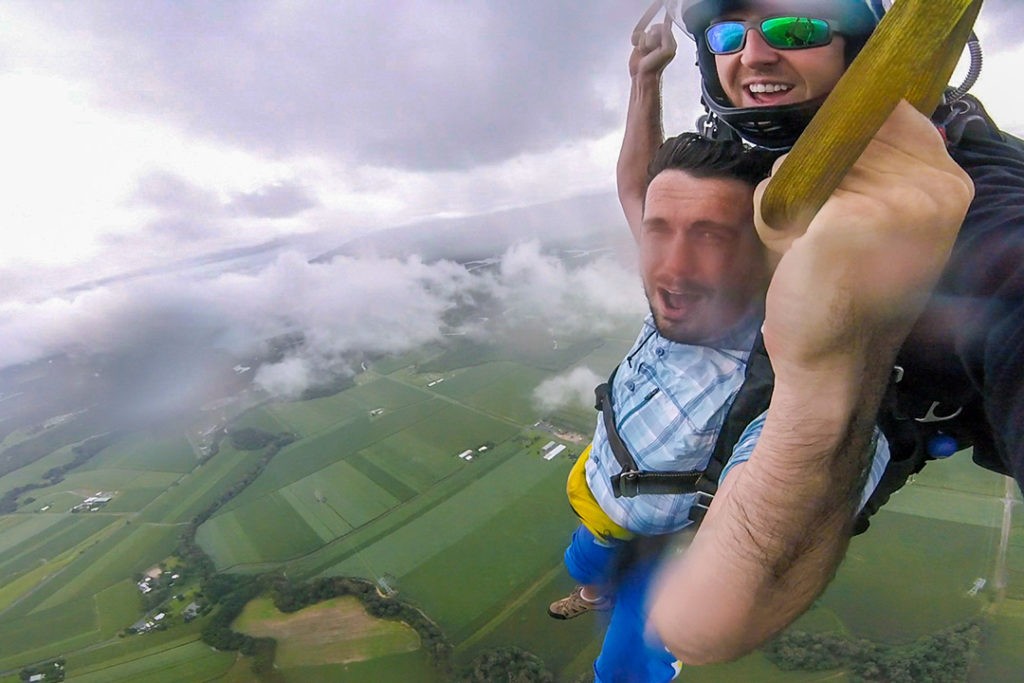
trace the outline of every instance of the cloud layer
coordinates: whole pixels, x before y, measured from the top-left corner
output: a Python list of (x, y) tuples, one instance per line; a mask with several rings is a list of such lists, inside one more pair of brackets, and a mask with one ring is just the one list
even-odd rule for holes
[[(605, 331), (621, 321), (638, 318), (643, 311), (641, 290), (630, 268), (607, 256), (570, 267), (554, 255), (543, 253), (535, 242), (514, 246), (491, 268), (473, 270), (452, 261), (424, 262), (417, 257), (400, 259), (339, 257), (327, 263), (311, 263), (296, 252), (286, 252), (267, 266), (251, 272), (234, 272), (196, 279), (170, 274), (112, 283), (70, 297), (52, 298), (33, 304), (5, 304), (0, 310), (0, 336), (6, 340), (0, 352), (0, 367), (57, 353), (136, 359), (130, 364), (142, 385), (170, 366), (180, 380), (198, 374), (189, 369), (189, 358), (207, 358), (213, 350), (237, 359), (265, 352), (267, 340), (284, 335), (302, 336), (303, 343), (284, 354), (283, 358), (260, 369), (257, 381), (271, 391), (291, 396), (329, 375), (350, 372), (359, 358), (400, 353), (459, 334), (470, 334), (481, 340), (501, 339), (504, 331), (526, 323), (556, 329), (564, 336)], [(483, 324), (477, 316), (453, 324), (453, 311), (487, 301), (488, 310), (502, 313)]]
[(458, 3), (400, 0), (390, 3), (344, 2), (103, 2), (37, 3), (33, 15), (62, 32), (90, 39), (79, 45), (77, 67), (104, 67), (82, 77), (97, 81), (107, 107), (172, 117), (198, 134), (227, 139), (272, 155), (325, 154), (354, 163), (420, 169), (468, 168), (608, 131), (619, 122), (618, 107), (604, 102), (596, 85), (613, 64), (621, 69), (628, 28), (638, 10), (617, 0), (598, 0), (582, 6), (538, 0), (513, 3)]

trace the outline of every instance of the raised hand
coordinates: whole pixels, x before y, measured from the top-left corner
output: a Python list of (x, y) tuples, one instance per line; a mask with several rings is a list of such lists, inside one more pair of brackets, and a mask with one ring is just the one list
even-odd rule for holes
[(633, 50), (629, 59), (629, 70), (631, 77), (647, 75), (659, 76), (664, 69), (675, 57), (677, 45), (671, 29), (672, 23), (667, 10), (664, 18), (661, 22), (651, 23), (663, 5), (662, 0), (655, 0), (645, 12), (632, 32), (631, 39)]

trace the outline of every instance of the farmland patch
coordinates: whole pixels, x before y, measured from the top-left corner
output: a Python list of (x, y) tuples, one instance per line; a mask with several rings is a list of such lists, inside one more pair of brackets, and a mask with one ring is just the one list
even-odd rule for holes
[(418, 649), (420, 644), (419, 635), (404, 623), (378, 619), (370, 616), (356, 597), (346, 596), (328, 600), (287, 615), (278, 611), (269, 598), (259, 598), (249, 603), (233, 625), (234, 629), (250, 635), (276, 638), (278, 646), (275, 662), (281, 668), (360, 661), (398, 652), (408, 652)]

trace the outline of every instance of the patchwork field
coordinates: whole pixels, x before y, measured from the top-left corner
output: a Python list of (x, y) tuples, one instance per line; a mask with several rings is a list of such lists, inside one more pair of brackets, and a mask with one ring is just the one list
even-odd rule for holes
[[(279, 570), (295, 581), (324, 576), (387, 577), (402, 599), (415, 604), (439, 624), (455, 647), (455, 664), (464, 666), (485, 649), (513, 645), (536, 653), (566, 682), (586, 672), (600, 645), (600, 619), (550, 620), (545, 607), (573, 587), (560, 559), (575, 520), (564, 498), (564, 480), (572, 461), (565, 455), (544, 461), (538, 446), (556, 437), (534, 424), (543, 417), (590, 435), (597, 414), (585, 404), (540, 414), (533, 390), (556, 373), (583, 366), (603, 378), (633, 340), (628, 332), (608, 341), (555, 342), (548, 335), (526, 330), (510, 349), (483, 348), (463, 356), (425, 352), (370, 364), (349, 389), (328, 398), (262, 405), (243, 414), (233, 426), (292, 433), (299, 438), (279, 452), (256, 480), (198, 528), (197, 540), (221, 569), (244, 573)], [(65, 655), (74, 681), (252, 681), (247, 664), (198, 642), (203, 619), (161, 632), (121, 638), (116, 634), (139, 618), (143, 607), (132, 577), (170, 556), (185, 525), (257, 465), (262, 452), (239, 451), (224, 439), (217, 454), (202, 464), (184, 437), (128, 434), (56, 485), (32, 491), (33, 501), (0, 518), (0, 677), (36, 660)], [(979, 469), (963, 455), (930, 465), (875, 518), (868, 533), (855, 539), (835, 582), (796, 627), (902, 644), (979, 615), (987, 615), (987, 629), (973, 681), (1002, 681), (1024, 666), (1019, 646), (1024, 622), (1024, 522), (1019, 502), (1004, 502), (1004, 480)], [(353, 599), (337, 599), (285, 616), (261, 598), (249, 604), (235, 627), (278, 638), (277, 675), (284, 681), (442, 682), (420, 648), (417, 634), (401, 624), (371, 619)], [(688, 681), (846, 681), (847, 672), (782, 672), (757, 653), (734, 664), (687, 671)], [(64, 444), (34, 464), (0, 478), (0, 494), (70, 460), (69, 446)], [(70, 514), (67, 509), (99, 491), (114, 492), (112, 501), (98, 512)], [(1002, 529), (1007, 508), (1014, 514), (1003, 557)], [(975, 596), (967, 593), (979, 577), (988, 582)], [(1004, 596), (995, 579), (1000, 570), (1008, 578)], [(585, 444), (564, 443), (572, 456)]]
[(414, 630), (400, 622), (377, 619), (367, 614), (361, 603), (355, 597), (342, 597), (325, 601), (287, 615), (277, 610), (269, 598), (261, 598), (251, 601), (233, 625), (235, 630), (254, 636), (275, 638), (278, 643), (275, 661), (280, 668), (288, 668), (357, 662), (398, 653), (414, 651), (420, 647), (419, 636)]

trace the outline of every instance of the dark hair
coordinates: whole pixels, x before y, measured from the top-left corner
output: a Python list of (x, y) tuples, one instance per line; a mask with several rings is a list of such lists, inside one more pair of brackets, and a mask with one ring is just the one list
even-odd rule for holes
[(774, 162), (780, 154), (759, 148), (749, 148), (737, 140), (712, 140), (695, 133), (683, 133), (664, 142), (656, 152), (648, 167), (648, 184), (662, 171), (671, 169), (683, 171), (697, 178), (731, 178), (743, 181), (753, 186), (769, 176)]

